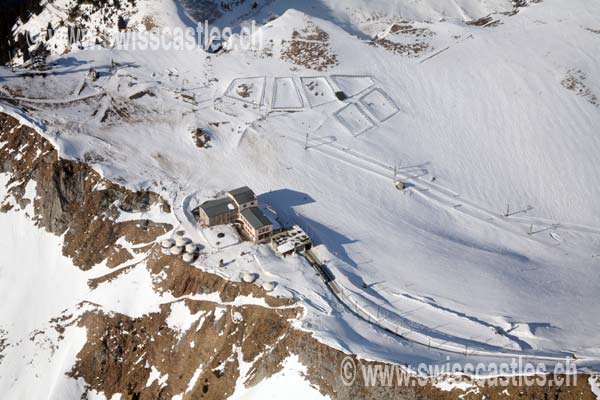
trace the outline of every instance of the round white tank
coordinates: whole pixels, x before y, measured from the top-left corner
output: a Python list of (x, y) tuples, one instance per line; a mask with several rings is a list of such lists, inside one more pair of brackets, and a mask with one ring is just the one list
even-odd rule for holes
[(168, 249), (174, 246), (175, 243), (173, 239), (164, 239), (166, 240), (162, 240), (161, 245), (163, 248)]
[(175, 240), (175, 245), (181, 247), (183, 247), (192, 241), (189, 238), (185, 237), (177, 237)]
[(161, 250), (162, 254), (166, 255), (170, 255), (171, 253), (170, 249), (168, 248), (163, 248), (165, 247), (161, 248)]
[(198, 249), (198, 248), (195, 244), (191, 243), (190, 243), (185, 246), (185, 251), (188, 253), (195, 253)]
[(171, 248), (171, 254), (174, 255), (181, 255), (183, 252), (184, 248), (180, 246), (176, 246)]
[(196, 257), (196, 254), (188, 252), (188, 253), (183, 254), (183, 261), (187, 263), (191, 263), (195, 261)]
[(273, 291), (275, 287), (275, 283), (271, 282), (264, 282), (262, 286), (265, 291), (267, 292), (271, 292)]
[(255, 281), (258, 277), (257, 274), (250, 273), (246, 273), (242, 276), (242, 280), (247, 283), (251, 283)]

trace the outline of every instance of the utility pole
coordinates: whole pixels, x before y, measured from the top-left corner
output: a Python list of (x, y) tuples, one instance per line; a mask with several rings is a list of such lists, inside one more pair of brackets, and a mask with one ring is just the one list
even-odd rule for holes
[(507, 204), (506, 212), (504, 216), (507, 217), (509, 216), (510, 212), (509, 204)]
[(14, 67), (12, 59), (12, 57), (10, 49), (8, 51), (9, 59), (9, 63), (11, 68), (11, 72), (14, 73)]
[(399, 167), (400, 166), (394, 165), (394, 170), (393, 183), (396, 188), (400, 190), (402, 190), (406, 189), (406, 184), (398, 179), (398, 175)]
[(307, 150), (308, 148), (309, 133), (307, 131), (306, 135), (305, 140), (304, 150)]

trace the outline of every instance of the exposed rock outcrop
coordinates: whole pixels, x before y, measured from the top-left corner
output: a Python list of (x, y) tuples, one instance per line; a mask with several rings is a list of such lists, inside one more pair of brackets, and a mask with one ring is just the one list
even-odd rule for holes
[[(168, 204), (157, 194), (150, 192), (133, 192), (102, 178), (99, 174), (86, 164), (76, 161), (60, 159), (56, 151), (48, 141), (30, 128), (20, 125), (16, 119), (4, 114), (0, 114), (0, 171), (12, 174), (8, 186), (9, 197), (0, 200), (0, 207), (4, 210), (10, 209), (12, 200), (22, 209), (32, 201), (34, 206), (33, 218), (37, 225), (56, 235), (65, 235), (63, 254), (71, 258), (76, 265), (85, 270), (120, 252), (121, 248), (115, 245), (118, 239), (122, 237), (134, 244), (149, 243), (172, 228), (168, 225), (155, 223), (148, 220), (138, 220), (123, 222), (114, 222), (121, 211), (132, 212), (147, 211), (153, 204), (160, 204), (166, 212), (169, 208)], [(36, 195), (35, 199), (25, 198), (26, 187), (31, 183), (35, 183)]]

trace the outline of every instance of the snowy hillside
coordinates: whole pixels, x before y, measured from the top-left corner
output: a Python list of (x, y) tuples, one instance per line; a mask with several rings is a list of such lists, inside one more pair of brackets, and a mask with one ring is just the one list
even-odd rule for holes
[[(117, 32), (121, 29), (129, 31), (150, 31), (163, 28), (190, 27), (197, 29), (197, 22), (207, 21), (217, 26), (230, 26), (234, 28), (252, 19), (262, 24), (279, 16), (289, 9), (297, 9), (309, 15), (331, 20), (354, 34), (375, 36), (391, 24), (400, 20), (434, 21), (445, 18), (468, 21), (477, 19), (493, 13), (510, 12), (516, 7), (511, 0), (496, 0), (484, 2), (477, 0), (464, 0), (441, 2), (432, 0), (417, 2), (390, 2), (386, 0), (372, 1), (357, 0), (342, 2), (326, 0), (296, 1), (238, 1), (184, 0), (178, 1), (140, 0), (108, 0), (87, 2), (79, 0), (40, 0), (41, 12), (25, 21), (19, 20), (13, 28), (13, 40), (17, 43), (23, 39), (18, 36), (30, 35), (31, 49), (38, 43), (44, 42), (52, 54), (58, 55), (76, 51), (93, 46), (114, 47)], [(23, 62), (23, 53), (17, 49), (13, 62), (19, 64)], [(119, 28), (119, 19), (123, 19), (123, 26)], [(518, 5), (526, 6), (527, 2), (523, 1)]]
[[(155, 0), (118, 0), (98, 1), (64, 0), (39, 0), (42, 10), (39, 14), (31, 16), (27, 21), (19, 20), (13, 28), (14, 41), (19, 43), (19, 36), (29, 35), (31, 50), (39, 43), (44, 43), (52, 54), (60, 55), (78, 51), (94, 46), (107, 47), (114, 47), (118, 31), (141, 32), (151, 31), (167, 27), (171, 28), (178, 27), (184, 28), (195, 24), (189, 20), (183, 9), (173, 2), (167, 2)], [(23, 53), (19, 50), (12, 61), (18, 65), (23, 62)], [(123, 26), (118, 26), (121, 18)]]
[(526, 6), (530, 1), (492, 0), (488, 1), (472, 0), (457, 0), (447, 1), (425, 0), (418, 1), (354, 0), (339, 1), (331, 0), (310, 0), (306, 1), (272, 0), (241, 1), (237, 0), (216, 1), (212, 0), (182, 0), (182, 4), (195, 19), (202, 21), (206, 19), (220, 25), (232, 26), (251, 19), (265, 22), (283, 14), (289, 9), (296, 9), (308, 15), (333, 21), (351, 33), (361, 35), (373, 35), (392, 22), (401, 20), (433, 22), (443, 18), (458, 20), (475, 20), (492, 13), (507, 12), (512, 11), (515, 6)]
[[(0, 391), (19, 397), (78, 398), (85, 395), (188, 399), (207, 391), (216, 398), (261, 398), (275, 395), (271, 388), (296, 387), (305, 397), (364, 398), (368, 392), (344, 392), (336, 371), (321, 371), (321, 364), (337, 366), (345, 354), (396, 364), (496, 361), (519, 356), (552, 364), (566, 358), (591, 371), (600, 369), (600, 297), (600, 170), (600, 100), (600, 5), (593, 0), (519, 2), (519, 7), (507, 1), (333, 2), (185, 2), (186, 11), (170, 1), (139, 0), (122, 8), (131, 29), (140, 29), (151, 14), (155, 29), (190, 26), (189, 15), (200, 19), (211, 3), (210, 16), (218, 26), (258, 19), (253, 45), (245, 49), (236, 35), (218, 53), (169, 47), (133, 51), (94, 45), (50, 57), (46, 71), (0, 68), (1, 161), (0, 205), (4, 241), (0, 250), (0, 292), (9, 294), (0, 309)], [(324, 282), (311, 266), (311, 259), (297, 255), (281, 260), (269, 246), (242, 241), (233, 227), (202, 228), (192, 214), (200, 203), (246, 184), (284, 226), (299, 225), (316, 243), (312, 254), (329, 272), (333, 282)], [(182, 240), (178, 231), (201, 249), (201, 256), (190, 264), (161, 246), (162, 239)], [(57, 0), (17, 30), (54, 24), (68, 5)], [(90, 26), (114, 27), (118, 12), (105, 24), (102, 10), (90, 12)]]

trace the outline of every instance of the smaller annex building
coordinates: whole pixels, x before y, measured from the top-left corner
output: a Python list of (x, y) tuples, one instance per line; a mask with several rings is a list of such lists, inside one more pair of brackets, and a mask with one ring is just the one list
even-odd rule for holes
[(275, 252), (279, 257), (286, 258), (286, 257), (296, 253), (301, 253), (311, 249), (313, 245), (312, 241), (300, 226), (294, 225), (293, 227), (272, 236), (271, 244)]
[(273, 224), (269, 218), (267, 218), (258, 206), (258, 201), (253, 191), (248, 186), (244, 186), (227, 192), (225, 197), (204, 202), (197, 209), (193, 211), (200, 223), (204, 226), (210, 226), (234, 223), (238, 223), (243, 233), (255, 242), (260, 243), (269, 242), (273, 231)]

